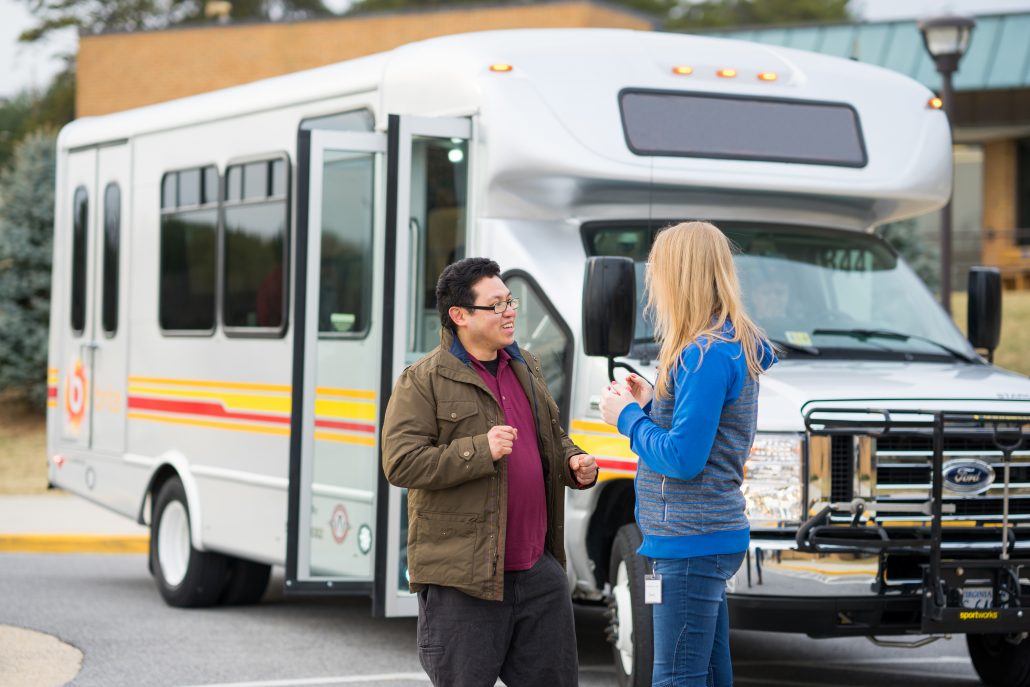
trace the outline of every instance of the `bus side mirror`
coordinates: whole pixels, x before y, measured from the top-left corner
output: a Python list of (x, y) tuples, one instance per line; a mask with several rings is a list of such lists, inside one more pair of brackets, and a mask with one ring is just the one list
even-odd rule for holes
[(999, 344), (1001, 324), (1001, 301), (1002, 297), (1000, 272), (998, 268), (977, 266), (970, 269), (968, 280), (968, 296), (967, 325), (968, 339), (974, 348), (988, 350), (988, 360), (993, 362), (993, 352)]
[(585, 268), (583, 299), (583, 342), (586, 355), (613, 358), (627, 355), (633, 342), (635, 319), (636, 295), (634, 263), (629, 257), (588, 257)]

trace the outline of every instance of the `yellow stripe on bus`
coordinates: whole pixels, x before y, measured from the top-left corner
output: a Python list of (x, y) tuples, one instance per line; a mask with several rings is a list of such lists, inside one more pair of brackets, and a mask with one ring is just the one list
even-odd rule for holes
[(373, 391), (358, 389), (345, 389), (325, 387), (316, 387), (316, 395), (320, 397), (330, 396), (328, 397), (338, 396), (368, 400), (375, 400), (377, 394)]
[(288, 385), (279, 385), (252, 383), (204, 380), (195, 380), (130, 376), (128, 380), (130, 384), (147, 384), (173, 386), (185, 386), (232, 389), (286, 393), (290, 393), (292, 387)]
[(314, 438), (317, 440), (330, 441), (334, 442), (355, 444), (373, 447), (377, 444), (374, 437), (361, 436), (344, 434), (339, 434), (321, 431), (314, 431)]
[(263, 425), (252, 425), (237, 423), (158, 415), (148, 413), (130, 412), (126, 416), (131, 419), (201, 427), (234, 431), (268, 434), (283, 436), (289, 435), (290, 431), (288, 427), (278, 427)]
[(351, 402), (320, 399), (315, 402), (315, 415), (319, 418), (349, 420), (359, 420), (374, 423), (377, 418), (377, 407), (374, 403)]
[(578, 419), (571, 420), (571, 428), (573, 431), (605, 433), (606, 434), (619, 434), (618, 429), (606, 423), (594, 421)]
[(625, 459), (636, 460), (635, 454), (631, 451), (628, 438), (620, 436), (610, 437), (586, 434), (572, 433), (569, 438), (578, 446), (591, 455)]

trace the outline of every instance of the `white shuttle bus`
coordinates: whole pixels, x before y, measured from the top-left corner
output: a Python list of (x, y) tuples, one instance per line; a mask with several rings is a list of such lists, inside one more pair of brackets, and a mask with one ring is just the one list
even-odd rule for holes
[[(627, 442), (599, 419), (598, 394), (610, 370), (605, 355), (654, 379), (655, 344), (638, 308), (645, 258), (657, 229), (686, 217), (712, 220), (741, 248), (737, 260), (749, 309), (783, 350), (782, 361), (762, 380), (757, 437), (744, 483), (752, 526), (751, 550), (731, 589), (732, 626), (826, 637), (967, 634), (974, 665), (989, 684), (1030, 684), (1030, 620), (1019, 609), (1030, 597), (1022, 567), (1030, 542), (1030, 449), (1026, 443), (1030, 380), (991, 366), (974, 349), (995, 347), (999, 312), (996, 274), (980, 270), (973, 278), (972, 343), (964, 338), (905, 262), (870, 230), (878, 224), (940, 208), (951, 191), (949, 125), (927, 89), (904, 76), (872, 66), (804, 52), (707, 37), (586, 29), (489, 32), (432, 39), (377, 55), (140, 109), (73, 122), (59, 136), (49, 367), (48, 454), (50, 482), (151, 527), (150, 566), (162, 596), (175, 607), (257, 602), (268, 585), (270, 565), (284, 565), (287, 591), (368, 594), (376, 616), (414, 614), (417, 604), (406, 588), (406, 493), (387, 484), (379, 463), (379, 428), (395, 377), (439, 340), (433, 286), (442, 267), (463, 256), (492, 256), (520, 303), (517, 340), (540, 358), (570, 434), (602, 467), (599, 487), (567, 495), (566, 540), (573, 597), (612, 605), (613, 658), (623, 684), (650, 685), (650, 619), (641, 597), (633, 484), (636, 462)], [(585, 293), (599, 294), (600, 311), (584, 310)]]

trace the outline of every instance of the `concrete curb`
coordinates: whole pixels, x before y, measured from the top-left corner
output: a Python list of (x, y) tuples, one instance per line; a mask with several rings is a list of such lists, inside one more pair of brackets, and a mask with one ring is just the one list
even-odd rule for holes
[(0, 534), (0, 553), (67, 553), (71, 554), (82, 553), (105, 554), (146, 554), (149, 549), (149, 535), (47, 534), (23, 533), (25, 534)]

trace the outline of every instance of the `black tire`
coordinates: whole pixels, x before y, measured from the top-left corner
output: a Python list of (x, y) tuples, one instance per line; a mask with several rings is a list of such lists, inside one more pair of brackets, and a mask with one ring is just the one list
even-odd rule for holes
[(977, 635), (971, 634), (966, 636), (968, 650), (974, 667), (984, 684), (993, 687), (1030, 687), (1030, 640), (1026, 639), (1017, 644), (1010, 642), (1008, 636), (999, 634)]
[(263, 597), (268, 585), (271, 570), (272, 566), (230, 556), (229, 561), (227, 581), (218, 604), (231, 606), (238, 605), (250, 605), (258, 603)]
[(190, 516), (184, 489), (178, 478), (172, 478), (162, 485), (154, 502), (153, 518), (151, 523), (150, 566), (161, 594), (167, 604), (174, 607), (198, 607), (211, 606), (217, 603), (225, 586), (228, 561), (225, 556), (215, 553), (197, 551), (189, 541)]
[[(651, 685), (653, 658), (653, 626), (651, 606), (644, 604), (644, 578), (646, 571), (644, 558), (636, 553), (643, 540), (636, 524), (627, 524), (619, 529), (613, 541), (609, 570), (609, 582), (611, 589), (609, 604), (609, 638), (613, 646), (613, 658), (620, 687), (647, 687)], [(628, 606), (631, 631), (625, 624)], [(620, 581), (620, 575), (626, 578)]]

